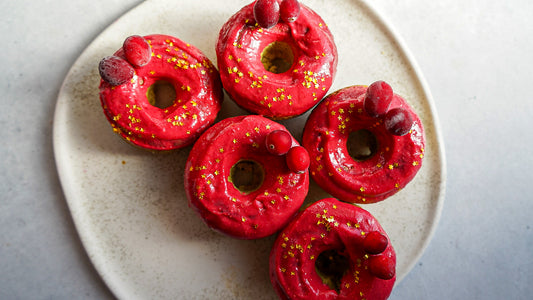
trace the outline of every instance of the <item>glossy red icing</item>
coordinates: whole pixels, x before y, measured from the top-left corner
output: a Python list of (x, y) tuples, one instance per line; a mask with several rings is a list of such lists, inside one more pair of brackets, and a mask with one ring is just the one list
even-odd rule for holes
[[(203, 131), (213, 123), (220, 108), (223, 97), (222, 88), (217, 70), (206, 56), (198, 49), (174, 37), (163, 35), (150, 35), (145, 37), (152, 47), (152, 56), (149, 62), (141, 67), (135, 68), (135, 74), (131, 81), (118, 86), (113, 86), (103, 80), (100, 84), (100, 99), (106, 116), (116, 132), (128, 141), (142, 148), (153, 150), (172, 150), (186, 146), (194, 142)], [(176, 93), (176, 99), (172, 105), (166, 108), (159, 108), (150, 104), (147, 98), (148, 87), (161, 80), (171, 83)], [(125, 58), (122, 47), (114, 55)]]
[[(310, 168), (312, 178), (325, 190), (332, 195), (344, 201), (358, 203), (371, 203), (380, 201), (394, 194), (407, 185), (414, 177), (420, 168), (424, 154), (425, 137), (421, 121), (405, 100), (395, 94), (389, 109), (402, 107), (412, 114), (414, 122), (410, 132), (403, 136), (394, 136), (387, 131), (381, 118), (374, 118), (365, 113), (363, 106), (366, 86), (352, 86), (340, 90), (326, 97), (311, 113), (305, 125), (302, 144), (309, 152), (312, 158)], [(376, 154), (365, 160), (357, 161), (350, 156), (347, 149), (347, 141), (350, 133), (360, 129), (365, 129), (371, 132), (376, 137), (377, 145)]]
[[(369, 233), (377, 231), (387, 236), (385, 232), (376, 219), (367, 211), (355, 205), (343, 202), (333, 198), (328, 198), (316, 202), (302, 212), (278, 235), (270, 255), (270, 278), (275, 289), (281, 299), (323, 300), (334, 299), (386, 299), (390, 294), (395, 282), (395, 276), (388, 280), (380, 279), (369, 271), (369, 261), (375, 257), (386, 257), (390, 267), (395, 269), (396, 259), (396, 254), (390, 242), (382, 253), (375, 255), (366, 253), (363, 246), (365, 238)], [(341, 277), (338, 292), (326, 285), (316, 270), (316, 261), (320, 254), (333, 249), (348, 259), (349, 265), (347, 270)]]
[[(331, 33), (325, 23), (318, 14), (302, 4), (300, 14), (296, 21), (289, 23), (281, 22), (269, 29), (259, 27), (254, 20), (253, 3), (243, 8), (229, 19), (221, 29), (216, 48), (218, 64), (223, 85), (225, 89), (231, 97), (238, 105), (251, 112), (275, 119), (283, 119), (292, 117), (302, 114), (314, 106), (325, 96), (331, 85), (336, 71), (337, 61), (337, 50)], [(263, 49), (273, 42), (283, 42), (289, 45), (294, 55), (294, 62), (288, 71), (278, 74), (265, 70), (261, 60)]]
[[(265, 142), (267, 134), (275, 130), (286, 130), (284, 126), (261, 116), (253, 115), (228, 118), (217, 123), (207, 130), (196, 142), (187, 161), (185, 175), (185, 190), (191, 207), (195, 209), (209, 227), (233, 237), (244, 239), (252, 239), (264, 237), (272, 234), (284, 227), (300, 208), (308, 191), (309, 177), (307, 172), (299, 174), (290, 171), (285, 161), (285, 156), (276, 155), (268, 152)], [(249, 160), (257, 162), (264, 169), (264, 181), (257, 190), (247, 193), (242, 192), (235, 187), (231, 178), (231, 169), (238, 161)], [(293, 145), (298, 145), (297, 141), (293, 138)]]

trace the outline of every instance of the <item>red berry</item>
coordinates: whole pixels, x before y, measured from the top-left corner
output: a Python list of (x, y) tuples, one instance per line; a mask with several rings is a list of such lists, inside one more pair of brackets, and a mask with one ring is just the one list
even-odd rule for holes
[(387, 111), (393, 98), (393, 91), (389, 84), (383, 81), (376, 81), (369, 86), (366, 92), (364, 103), (364, 109), (370, 116), (375, 117), (380, 117), (384, 115)]
[(280, 8), (278, 2), (275, 0), (257, 0), (253, 8), (254, 17), (258, 25), (264, 28), (270, 28), (276, 25), (279, 19), (280, 15)]
[(286, 131), (282, 130), (276, 130), (269, 133), (266, 137), (266, 142), (267, 150), (271, 153), (277, 155), (283, 155), (288, 152), (292, 145), (292, 138), (290, 134)]
[(283, 0), (280, 5), (280, 16), (282, 21), (287, 23), (294, 22), (298, 17), (300, 13), (301, 8), (299, 3), (298, 0)]
[(368, 234), (365, 238), (363, 242), (363, 247), (365, 251), (366, 252), (370, 254), (379, 254), (383, 252), (387, 248), (388, 244), (388, 240), (386, 236), (378, 231), (373, 231)]
[(286, 159), (287, 164), (290, 170), (296, 173), (303, 173), (309, 168), (310, 162), (310, 158), (308, 152), (304, 147), (300, 146), (293, 147), (287, 152)]
[(102, 59), (99, 64), (99, 72), (102, 79), (112, 85), (117, 86), (127, 82), (133, 77), (135, 71), (131, 65), (125, 60), (119, 57), (115, 56), (109, 56)]
[(386, 280), (392, 279), (395, 275), (395, 262), (390, 257), (383, 255), (378, 255), (376, 256), (371, 256), (369, 260), (369, 269), (370, 273), (377, 277), (381, 279)]
[(150, 61), (152, 53), (151, 47), (145, 38), (141, 36), (135, 35), (127, 38), (126, 39), (123, 44), (123, 47), (126, 59), (135, 67), (141, 67), (145, 65)]
[(388, 131), (392, 134), (398, 136), (403, 136), (409, 132), (414, 122), (412, 117), (410, 113), (406, 110), (399, 107), (389, 110), (385, 116), (384, 121), (385, 126)]

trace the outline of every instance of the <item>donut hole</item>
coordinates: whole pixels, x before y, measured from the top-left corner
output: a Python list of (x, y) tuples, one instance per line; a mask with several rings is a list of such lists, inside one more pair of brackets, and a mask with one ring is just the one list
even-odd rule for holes
[(242, 193), (247, 194), (255, 191), (260, 188), (264, 180), (264, 169), (260, 164), (255, 161), (251, 160), (241, 160), (232, 166), (230, 172), (230, 176), (228, 179), (228, 181), (233, 183), (234, 187)]
[(266, 71), (277, 74), (280, 74), (290, 70), (294, 62), (294, 55), (291, 47), (288, 43), (282, 42), (278, 41), (271, 43), (265, 47), (261, 54), (261, 61)]
[(359, 161), (364, 161), (370, 158), (377, 152), (378, 144), (376, 136), (370, 131), (366, 129), (362, 129), (353, 131), (349, 134), (346, 145), (349, 154), (354, 160)]
[(345, 256), (341, 254), (336, 250), (328, 250), (321, 253), (317, 258), (315, 262), (315, 268), (317, 273), (325, 284), (331, 289), (336, 291), (338, 293), (340, 292), (342, 283), (342, 279), (345, 274), (349, 269), (349, 259)]
[(171, 106), (174, 102), (176, 98), (177, 94), (176, 90), (173, 84), (165, 80), (156, 80), (152, 85), (148, 87), (146, 95), (149, 103), (153, 106), (163, 109)]

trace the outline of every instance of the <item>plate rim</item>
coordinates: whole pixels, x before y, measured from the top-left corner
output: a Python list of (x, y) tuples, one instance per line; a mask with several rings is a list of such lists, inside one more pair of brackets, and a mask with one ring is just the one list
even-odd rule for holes
[(444, 204), (447, 179), (447, 175), (445, 149), (441, 126), (434, 99), (424, 75), (422, 71), (402, 36), (397, 32), (395, 28), (383, 14), (380, 14), (370, 1), (364, 0), (357, 0), (365, 6), (382, 25), (389, 35), (398, 45), (406, 59), (412, 67), (414, 72), (419, 80), (422, 90), (425, 95), (435, 130), (435, 135), (438, 145), (439, 166), (441, 170), (440, 174), (438, 199), (435, 211), (435, 217), (431, 225), (428, 236), (424, 241), (415, 258), (407, 267), (407, 272), (397, 279), (396, 284), (400, 283), (411, 271), (424, 254), (430, 243), (432, 241), (441, 218)]

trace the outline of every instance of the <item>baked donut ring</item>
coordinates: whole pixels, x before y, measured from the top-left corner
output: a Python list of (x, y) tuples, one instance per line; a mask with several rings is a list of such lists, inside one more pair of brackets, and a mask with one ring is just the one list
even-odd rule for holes
[(386, 299), (391, 293), (395, 280), (396, 255), (385, 232), (376, 219), (367, 211), (355, 205), (328, 198), (316, 202), (297, 215), (291, 222), (278, 236), (273, 246), (270, 256), (270, 277), (274, 288), (281, 299), (323, 300), (334, 299)]
[(380, 201), (394, 194), (407, 185), (414, 177), (420, 168), (424, 154), (425, 139), (423, 127), (421, 121), (405, 100), (394, 93), (389, 109), (400, 107), (404, 109), (412, 116), (413, 124), (408, 134), (401, 136), (392, 135), (387, 129), (382, 118), (371, 117), (365, 112), (363, 105), (367, 86), (351, 86), (335, 92), (326, 97), (311, 113), (305, 125), (302, 143), (312, 158), (310, 168), (312, 178), (326, 191), (340, 200), (356, 203), (371, 203)]
[[(215, 230), (239, 239), (255, 239), (270, 235), (282, 229), (298, 211), (307, 195), (309, 182), (308, 171), (300, 173), (291, 171), (287, 165), (285, 156), (272, 154), (268, 151), (265, 140), (268, 133), (277, 130), (286, 130), (284, 126), (262, 116), (251, 115), (233, 117), (220, 121), (207, 130), (194, 145), (186, 163), (185, 178), (185, 191), (191, 207), (196, 210), (207, 225)], [(298, 146), (297, 141), (291, 136), (293, 146)]]
[[(171, 150), (183, 147), (193, 143), (203, 131), (214, 122), (223, 100), (223, 94), (218, 72), (208, 58), (197, 48), (174, 37), (166, 35), (149, 35), (144, 37), (149, 44), (152, 51), (151, 58), (147, 64), (135, 67), (133, 77), (125, 83), (118, 85), (113, 85), (102, 78), (100, 85), (100, 98), (105, 115), (115, 131), (126, 140), (137, 146), (151, 150)], [(170, 95), (167, 103), (157, 103), (158, 90), (166, 89)], [(113, 55), (120, 58), (126, 59), (123, 47)]]
[(322, 18), (309, 8), (302, 4), (299, 16), (294, 22), (279, 22), (271, 28), (263, 28), (256, 24), (253, 11), (254, 3), (250, 3), (232, 16), (221, 28), (216, 48), (217, 60), (223, 86), (232, 99), (240, 106), (248, 111), (274, 119), (286, 119), (302, 114), (318, 103), (326, 94), (332, 83), (337, 67), (337, 50), (331, 33)]

